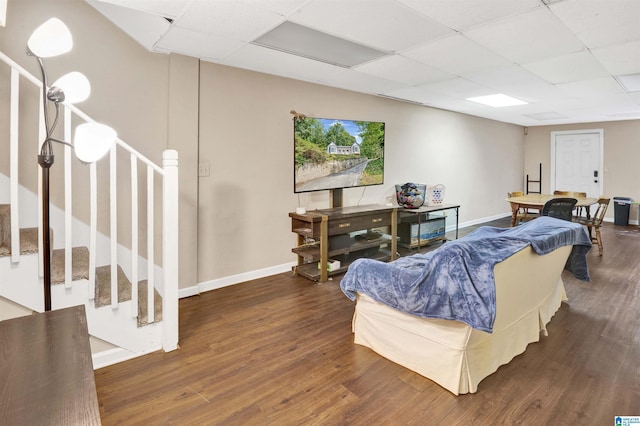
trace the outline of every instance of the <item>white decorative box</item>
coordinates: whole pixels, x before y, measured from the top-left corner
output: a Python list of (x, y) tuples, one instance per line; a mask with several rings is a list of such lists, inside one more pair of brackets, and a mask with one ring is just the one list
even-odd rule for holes
[(441, 184), (435, 185), (427, 185), (425, 205), (428, 206), (435, 206), (440, 205), (443, 203), (445, 191), (445, 186)]
[[(337, 260), (329, 259), (327, 262), (327, 270), (328, 272), (332, 272), (337, 270), (340, 268), (341, 264), (341, 262)], [(320, 269), (320, 262), (318, 262), (318, 269)]]

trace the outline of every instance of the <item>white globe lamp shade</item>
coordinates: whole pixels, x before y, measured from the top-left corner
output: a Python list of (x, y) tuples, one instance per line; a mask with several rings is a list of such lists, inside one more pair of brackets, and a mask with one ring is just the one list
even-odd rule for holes
[(27, 43), (29, 51), (34, 55), (41, 58), (45, 58), (57, 56), (69, 52), (73, 46), (73, 41), (71, 33), (65, 24), (59, 18), (51, 18), (34, 30)]
[(75, 71), (64, 75), (53, 83), (48, 96), (51, 101), (59, 100), (54, 97), (58, 95), (60, 90), (64, 95), (64, 99), (62, 102), (66, 104), (72, 104), (84, 101), (88, 98), (91, 92), (91, 86), (89, 80), (80, 72)]
[(84, 123), (76, 127), (74, 139), (74, 148), (76, 156), (82, 163), (94, 163), (106, 155), (114, 144), (117, 137), (116, 131), (112, 128), (106, 125), (98, 123)]

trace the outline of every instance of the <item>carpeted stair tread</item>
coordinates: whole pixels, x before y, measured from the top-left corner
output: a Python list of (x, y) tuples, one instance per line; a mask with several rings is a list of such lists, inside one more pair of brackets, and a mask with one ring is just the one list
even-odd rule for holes
[[(147, 302), (148, 280), (141, 280), (138, 285), (138, 327), (140, 327), (148, 324), (147, 308), (148, 304)], [(162, 321), (162, 299), (158, 292), (154, 288), (154, 322)]]
[[(0, 204), (0, 257), (11, 255), (11, 209), (9, 204)], [(38, 230), (38, 227), (24, 228), (20, 229), (20, 254), (28, 254), (37, 253), (39, 248), (38, 245), (39, 241)], [(50, 238), (53, 242), (53, 231), (51, 230)]]
[[(95, 306), (97, 307), (106, 306), (111, 304), (111, 265), (106, 265), (96, 268), (95, 299)], [(121, 267), (118, 265), (117, 270), (118, 302), (123, 302), (131, 300), (131, 284)]]
[[(95, 307), (107, 306), (111, 304), (111, 269), (110, 265), (96, 268)], [(72, 252), (72, 281), (89, 279), (89, 251), (87, 247), (73, 247)], [(0, 204), (0, 257), (11, 255), (10, 204)], [(51, 276), (52, 284), (60, 284), (65, 282), (65, 249), (57, 249), (52, 251), (51, 268)], [(38, 252), (38, 227), (20, 229), (20, 248), (21, 254), (30, 254)], [(138, 317), (137, 321), (139, 327), (148, 324), (147, 305), (147, 294), (148, 284), (147, 280), (139, 281), (138, 305)], [(118, 297), (120, 303), (131, 299), (131, 284), (121, 267), (117, 267), (118, 282)], [(154, 322), (162, 321), (162, 299), (158, 292), (154, 289)]]
[(10, 205), (6, 204), (0, 204), (0, 246), (4, 246), (4, 245), (9, 243), (10, 239)]
[[(89, 251), (87, 247), (72, 247), (72, 280), (75, 281), (85, 279), (89, 280)], [(51, 280), (52, 284), (57, 284), (64, 283), (65, 277), (65, 249), (57, 249), (52, 251), (51, 268)]]
[[(33, 228), (26, 228), (20, 229), (20, 250), (21, 254), (30, 254), (38, 252), (38, 228), (37, 227)], [(11, 251), (10, 230), (9, 233), (9, 237), (4, 241), (0, 245), (0, 257), (5, 256), (11, 255)]]

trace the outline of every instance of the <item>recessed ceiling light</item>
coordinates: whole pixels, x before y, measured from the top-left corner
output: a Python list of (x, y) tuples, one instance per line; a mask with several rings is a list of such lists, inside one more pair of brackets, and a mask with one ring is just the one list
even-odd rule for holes
[(502, 107), (527, 104), (527, 102), (518, 99), (502, 94), (493, 94), (495, 95), (482, 96), (478, 97), (466, 98), (467, 100), (475, 102), (494, 107)]
[(640, 74), (630, 74), (626, 75), (621, 75), (615, 77), (618, 82), (629, 92), (636, 92), (640, 91)]
[(280, 25), (253, 41), (252, 44), (273, 49), (342, 67), (349, 68), (390, 54), (389, 52), (385, 52), (352, 42), (290, 22), (286, 21)]

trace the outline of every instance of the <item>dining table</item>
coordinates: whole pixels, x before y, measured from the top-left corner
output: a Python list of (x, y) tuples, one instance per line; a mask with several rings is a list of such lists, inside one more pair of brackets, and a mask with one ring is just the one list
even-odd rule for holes
[[(512, 211), (512, 217), (511, 226), (514, 227), (517, 223), (517, 214), (520, 209), (536, 209), (541, 211), (546, 202), (555, 198), (566, 198), (566, 195), (547, 194), (532, 193), (508, 198), (505, 200), (510, 203)], [(570, 197), (576, 199), (577, 201), (575, 208), (581, 207), (585, 209), (587, 217), (590, 217), (590, 206), (598, 203), (598, 198), (586, 197)]]

